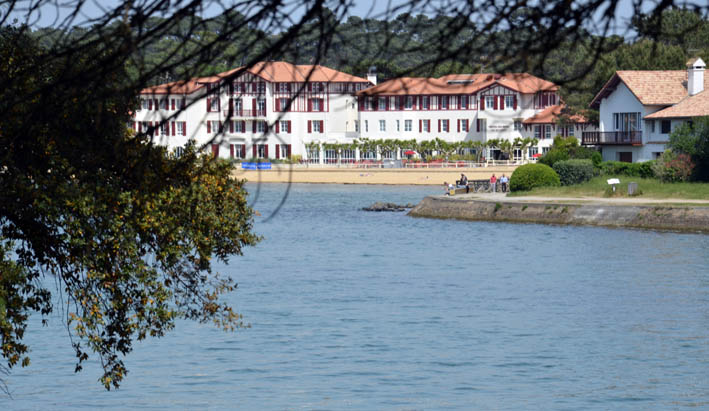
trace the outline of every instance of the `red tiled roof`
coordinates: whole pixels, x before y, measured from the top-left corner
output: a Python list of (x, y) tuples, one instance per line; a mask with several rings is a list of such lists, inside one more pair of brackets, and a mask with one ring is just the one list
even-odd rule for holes
[(402, 77), (383, 82), (376, 86), (358, 92), (358, 94), (367, 96), (376, 95), (421, 95), (452, 94), (473, 94), (487, 87), (497, 84), (522, 93), (529, 94), (541, 91), (557, 91), (559, 87), (552, 83), (526, 73), (509, 73), (504, 75), (494, 74), (454, 74), (436, 78)]
[[(612, 76), (595, 97), (591, 103), (591, 107), (596, 108), (600, 107), (601, 100), (609, 95), (617, 86), (622, 81), (641, 103), (645, 105), (672, 105), (687, 97), (687, 70), (659, 70), (657, 71), (618, 71)], [(704, 77), (705, 89), (709, 88), (709, 76)]]
[(217, 82), (227, 77), (236, 75), (240, 72), (248, 72), (269, 82), (351, 82), (370, 83), (367, 79), (355, 76), (319, 65), (295, 65), (285, 62), (260, 62), (255, 64), (250, 68), (240, 67), (211, 76), (191, 79), (187, 81), (176, 82), (150, 87), (142, 90), (140, 94), (189, 94), (201, 88), (206, 84)]
[(678, 103), (670, 107), (658, 111), (644, 117), (647, 119), (681, 118), (687, 118), (709, 116), (709, 90), (705, 88), (705, 90), (693, 96), (687, 97)]
[[(549, 107), (529, 118), (524, 120), (522, 124), (550, 124), (555, 123), (561, 114), (564, 107), (564, 105), (555, 105)], [(586, 123), (587, 119), (583, 116), (577, 114), (569, 116), (570, 120), (576, 123)]]

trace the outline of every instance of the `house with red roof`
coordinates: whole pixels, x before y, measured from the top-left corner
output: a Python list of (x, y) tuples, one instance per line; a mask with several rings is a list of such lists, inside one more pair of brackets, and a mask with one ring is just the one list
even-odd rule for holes
[(582, 136), (582, 144), (600, 147), (604, 160), (632, 162), (645, 161), (657, 158), (666, 149), (670, 133), (679, 125), (689, 122), (694, 118), (709, 115), (709, 78), (704, 76), (705, 64), (701, 58), (692, 58), (687, 63), (687, 70), (629, 71), (617, 71), (608, 81), (591, 102), (591, 107), (599, 110), (599, 130), (584, 132)]

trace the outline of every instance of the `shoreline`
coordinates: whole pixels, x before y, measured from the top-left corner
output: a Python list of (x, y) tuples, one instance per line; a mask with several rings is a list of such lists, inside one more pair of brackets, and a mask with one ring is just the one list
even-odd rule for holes
[(683, 200), (640, 200), (636, 203), (605, 201), (601, 199), (594, 201), (581, 201), (572, 197), (563, 202), (556, 202), (551, 199), (526, 199), (521, 196), (509, 201), (503, 195), (488, 194), (472, 196), (427, 196), (407, 214), (414, 217), (519, 223), (531, 223), (561, 225), (579, 225), (622, 228), (635, 228), (655, 230), (687, 232), (709, 234), (709, 202), (705, 201), (694, 205), (676, 205)]
[(344, 184), (374, 184), (397, 185), (441, 185), (445, 182), (453, 183), (460, 178), (461, 173), (465, 174), (469, 180), (487, 180), (494, 173), (498, 176), (505, 174), (509, 176), (517, 166), (490, 166), (492, 167), (427, 169), (383, 169), (375, 168), (365, 169), (343, 168), (302, 168), (286, 167), (269, 170), (249, 170), (237, 169), (233, 171), (232, 175), (237, 178), (246, 180), (253, 183), (321, 183)]

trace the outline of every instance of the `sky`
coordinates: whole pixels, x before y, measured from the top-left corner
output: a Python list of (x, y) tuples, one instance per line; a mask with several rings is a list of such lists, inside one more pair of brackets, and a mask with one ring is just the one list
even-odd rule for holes
[[(31, 5), (40, 3), (44, 4), (31, 14), (30, 25), (35, 28), (57, 25), (57, 22), (66, 17), (75, 4), (82, 0), (19, 0), (16, 13), (11, 14), (11, 18), (17, 17), (23, 23), (27, 14), (27, 10)], [(408, 1), (405, 0), (331, 0), (335, 3), (346, 1), (352, 3), (348, 14), (361, 17), (383, 18), (388, 8), (400, 6)], [(99, 18), (105, 14), (107, 9), (113, 8), (120, 4), (120, 0), (86, 0), (81, 10), (82, 14), (74, 19), (74, 24), (80, 25), (95, 18)], [(613, 34), (627, 35), (627, 26), (633, 14), (632, 0), (620, 0), (616, 13), (616, 27), (611, 30)], [(296, 19), (302, 15), (302, 0), (284, 0), (285, 7), (289, 15)], [(212, 16), (220, 13), (222, 9), (220, 3), (232, 3), (228, 0), (205, 0), (205, 16)], [(448, 0), (429, 0), (430, 7), (445, 7), (452, 2)], [(651, 10), (660, 0), (642, 0), (642, 10)], [(674, 0), (679, 3), (685, 2), (706, 7), (706, 0)], [(0, 13), (4, 16), (7, 11), (7, 2), (0, 1)], [(135, 0), (136, 3), (150, 3), (156, 0)], [(185, 2), (188, 0), (175, 0), (172, 4)], [(250, 3), (242, 0), (243, 5)], [(57, 8), (57, 4), (64, 5)], [(421, 3), (421, 0), (413, 0)]]

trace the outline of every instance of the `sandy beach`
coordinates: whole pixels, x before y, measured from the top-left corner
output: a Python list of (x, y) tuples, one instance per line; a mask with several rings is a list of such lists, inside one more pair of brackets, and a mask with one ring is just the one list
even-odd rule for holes
[(234, 176), (240, 179), (246, 179), (250, 182), (277, 183), (289, 182), (300, 183), (328, 183), (351, 184), (382, 184), (405, 185), (441, 185), (445, 182), (453, 183), (460, 178), (460, 174), (464, 173), (470, 180), (488, 180), (493, 173), (499, 177), (504, 173), (509, 177), (517, 166), (495, 166), (493, 167), (466, 168), (424, 169), (370, 169), (324, 168), (320, 169), (308, 168), (282, 168), (271, 170), (248, 170), (238, 169), (234, 171)]

